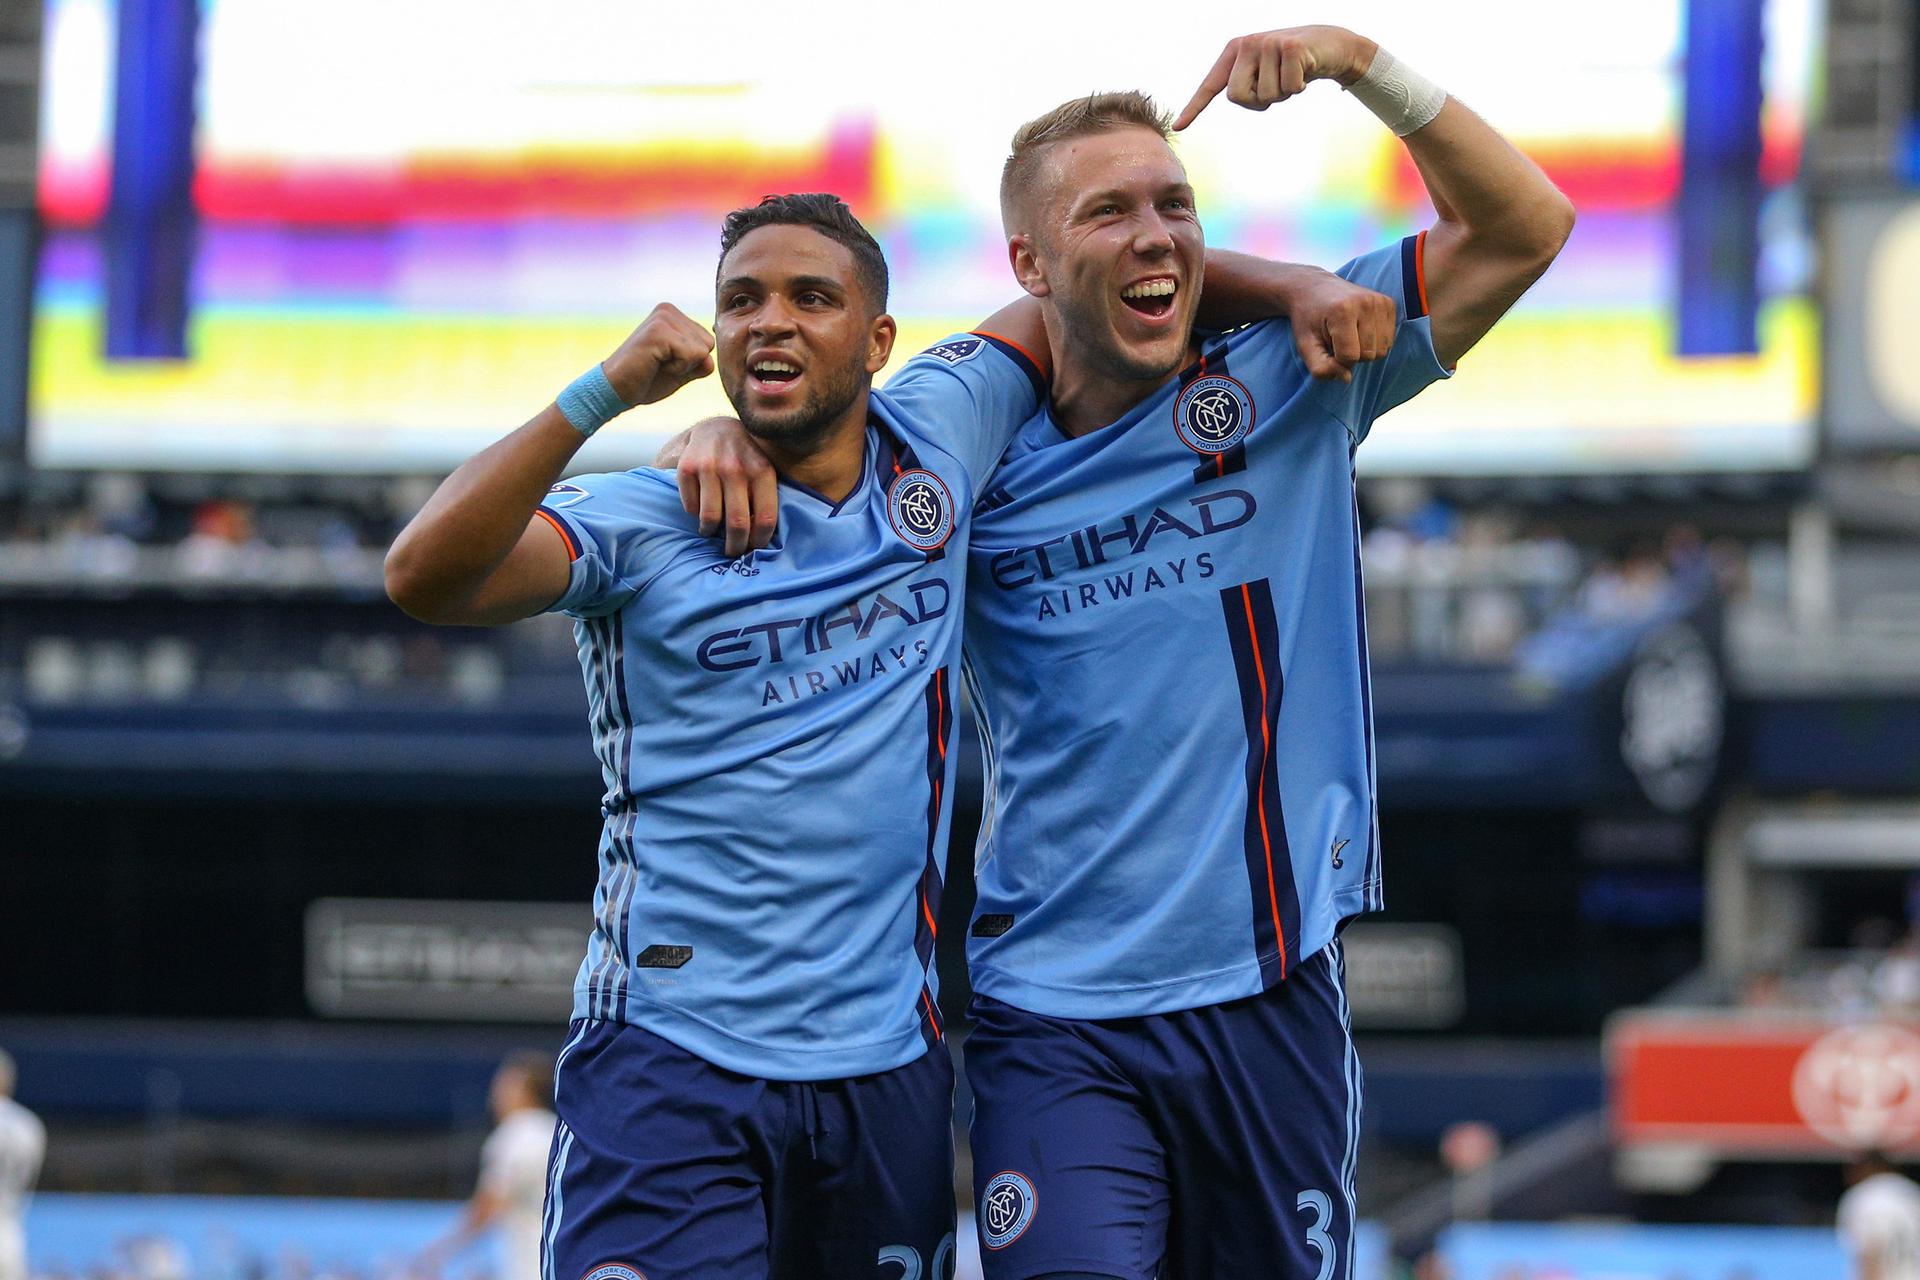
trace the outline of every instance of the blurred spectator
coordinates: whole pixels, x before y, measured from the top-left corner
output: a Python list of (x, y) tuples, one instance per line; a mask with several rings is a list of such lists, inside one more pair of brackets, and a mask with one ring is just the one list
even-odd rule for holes
[(39, 1119), (12, 1098), (17, 1074), (11, 1057), (0, 1050), (0, 1280), (27, 1280), (24, 1222), (25, 1204), (38, 1178), (46, 1146), (45, 1129)]
[(1840, 1199), (1837, 1212), (1837, 1228), (1854, 1262), (1854, 1280), (1920, 1280), (1920, 1187), (1897, 1172), (1887, 1157), (1874, 1151), (1860, 1155), (1846, 1170), (1848, 1189)]
[(183, 573), (191, 578), (212, 579), (249, 576), (262, 560), (265, 544), (259, 541), (252, 506), (243, 502), (218, 498), (204, 503), (194, 513), (191, 533), (177, 547), (178, 562)]
[(499, 1227), (501, 1237), (502, 1276), (513, 1280), (540, 1275), (541, 1226), (548, 1154), (557, 1120), (551, 1109), (553, 1080), (548, 1058), (528, 1052), (508, 1058), (495, 1073), (489, 1099), (496, 1126), (483, 1148), (479, 1184), (452, 1234), (427, 1250), (422, 1264), (433, 1267), (458, 1253), (489, 1227)]
[(1491, 1125), (1476, 1121), (1461, 1121), (1448, 1126), (1440, 1138), (1439, 1154), (1452, 1179), (1452, 1216), (1455, 1221), (1482, 1221), (1491, 1217), (1491, 1190), (1484, 1173), (1501, 1155), (1500, 1135)]
[(1889, 1012), (1911, 1015), (1920, 1012), (1920, 933), (1910, 932), (1890, 950), (1874, 969), (1872, 981), (1875, 995), (1881, 1007)]

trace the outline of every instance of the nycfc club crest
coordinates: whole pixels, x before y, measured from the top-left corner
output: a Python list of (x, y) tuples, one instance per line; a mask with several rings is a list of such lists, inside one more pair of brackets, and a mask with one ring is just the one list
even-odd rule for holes
[(646, 1280), (645, 1276), (635, 1268), (619, 1262), (607, 1262), (594, 1267), (583, 1276), (581, 1280)]
[(997, 1250), (1011, 1243), (1021, 1235), (1031, 1223), (1036, 1209), (1037, 1199), (1032, 1183), (1021, 1173), (1006, 1171), (996, 1175), (987, 1183), (981, 1198), (979, 1220), (983, 1241), (987, 1248)]
[(1210, 455), (1225, 453), (1243, 440), (1252, 427), (1254, 412), (1251, 396), (1240, 382), (1224, 375), (1204, 375), (1194, 380), (1177, 397), (1174, 408), (1175, 427), (1180, 439), (1195, 451)]
[(902, 539), (923, 552), (931, 552), (940, 548), (949, 538), (954, 526), (954, 502), (944, 483), (932, 472), (922, 469), (906, 470), (896, 477), (889, 491), (888, 512), (891, 524)]

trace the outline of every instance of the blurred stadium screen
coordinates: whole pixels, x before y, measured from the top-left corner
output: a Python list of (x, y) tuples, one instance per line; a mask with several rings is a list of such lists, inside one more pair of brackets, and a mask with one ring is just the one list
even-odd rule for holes
[[(1077, 10), (1009, 3), (893, 8), (876, 24), (867, 5), (821, 2), (779, 33), (777, 59), (711, 37), (709, 15), (603, 0), (547, 7), (459, 3), (204, 4), (193, 195), (199, 233), (179, 240), (187, 297), (177, 358), (110, 358), (105, 334), (114, 0), (48, 0), (40, 202), (49, 227), (34, 332), (31, 459), (44, 467), (387, 472), (446, 468), (493, 438), (510, 406), (539, 404), (588, 351), (609, 348), (659, 299), (708, 318), (718, 214), (775, 190), (834, 189), (876, 230), (891, 259), (904, 349), (913, 350), (995, 310), (1012, 292), (994, 194), (1011, 130), (1068, 89), (1140, 85), (1177, 109), (1222, 32), (1257, 28), (1273, 16), (1258, 3), (1210, 4), (1205, 23), (1156, 24), (1150, 5), (1103, 5), (1103, 32), (1153, 32), (1140, 41), (1078, 38)], [(1465, 365), (1452, 389), (1405, 407), (1362, 457), (1370, 473), (1768, 470), (1800, 467), (1811, 457), (1818, 348), (1797, 182), (1816, 45), (1814, 0), (1772, 0), (1767, 9), (1759, 256), (1729, 323), (1753, 338), (1704, 352), (1681, 341), (1674, 300), (1726, 266), (1682, 249), (1673, 212), (1682, 181), (1682, 0), (1633, 0), (1568, 39), (1557, 10), (1525, 0), (1479, 0), (1470, 15), (1390, 0), (1356, 0), (1338, 20), (1390, 31), (1405, 56), (1464, 86), (1473, 105), (1539, 161), (1582, 210), (1579, 231), (1555, 268)], [(1180, 139), (1213, 244), (1332, 266), (1425, 223), (1422, 186), (1403, 150), (1362, 113), (1329, 92), (1286, 104), (1285, 121), (1217, 111)], [(724, 404), (712, 381), (657, 406), (580, 454), (581, 470), (646, 460), (662, 436)], [(1035, 81), (1005, 44), (1016, 23), (1023, 43), (1048, 47), (1048, 76)]]

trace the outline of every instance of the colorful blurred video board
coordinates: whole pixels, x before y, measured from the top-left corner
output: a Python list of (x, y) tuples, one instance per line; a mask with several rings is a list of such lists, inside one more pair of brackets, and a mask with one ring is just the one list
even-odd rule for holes
[[(843, 193), (888, 249), (906, 349), (975, 323), (1013, 295), (995, 202), (999, 165), (1014, 127), (1064, 98), (1098, 89), (1139, 85), (1177, 109), (1228, 37), (1274, 23), (1272, 5), (1223, 0), (1194, 13), (1117, 0), (1098, 9), (985, 0), (962, 6), (661, 6), (602, 0), (536, 6), (499, 0), (202, 0), (185, 359), (107, 359), (105, 334), (116, 0), (48, 0), (41, 201), (48, 224), (34, 337), (31, 456), (39, 466), (396, 472), (446, 468), (526, 418), (664, 298), (707, 321), (720, 214), (773, 190), (828, 189)], [(1811, 450), (1817, 347), (1797, 178), (1816, 33), (1814, 0), (1768, 0), (1755, 353), (1676, 357), (1684, 0), (1616, 0), (1570, 44), (1562, 10), (1527, 0), (1469, 0), (1464, 9), (1398, 0), (1350, 0), (1335, 15), (1452, 89), (1536, 157), (1579, 205), (1582, 221), (1560, 263), (1448, 384), (1393, 414), (1361, 453), (1373, 473), (1779, 469), (1803, 465)], [(1218, 101), (1180, 141), (1212, 243), (1332, 266), (1425, 224), (1429, 216), (1405, 150), (1356, 104), (1325, 83), (1261, 115)], [(582, 469), (643, 462), (663, 435), (724, 405), (714, 381), (624, 419), (582, 454)]]

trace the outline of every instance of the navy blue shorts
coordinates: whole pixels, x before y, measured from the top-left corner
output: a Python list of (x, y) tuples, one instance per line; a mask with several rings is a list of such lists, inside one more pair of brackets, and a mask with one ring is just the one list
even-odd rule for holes
[(577, 1019), (556, 1067), (557, 1130), (549, 1161), (541, 1280), (937, 1280), (951, 1277), (955, 1226), (951, 1120), (953, 1069), (944, 1042), (907, 1066), (868, 1076), (821, 1082), (768, 1081), (727, 1071), (643, 1029), (616, 1022)]
[(977, 1220), (987, 1280), (1021, 1280), (1063, 1272), (1146, 1280), (1330, 1280), (1350, 1276), (1355, 1221), (1354, 1177), (1362, 1078), (1349, 1031), (1340, 945), (1336, 940), (1261, 996), (1161, 1015), (1097, 1021), (1050, 1018), (976, 996), (964, 1060), (975, 1103), (972, 1133)]

